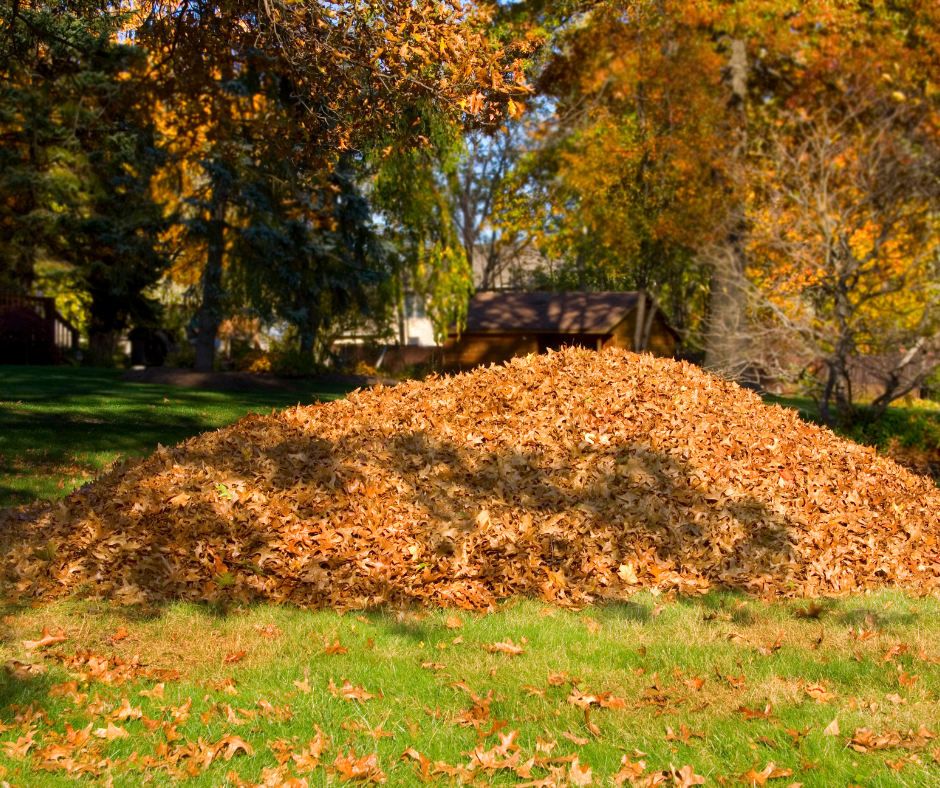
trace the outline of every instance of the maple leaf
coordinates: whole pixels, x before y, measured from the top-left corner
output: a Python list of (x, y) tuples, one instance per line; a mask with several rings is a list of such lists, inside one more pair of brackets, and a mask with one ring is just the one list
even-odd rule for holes
[(417, 761), (420, 771), (419, 776), (423, 783), (431, 781), (431, 763), (428, 758), (413, 748), (410, 747), (402, 753), (401, 759), (409, 758)]
[(445, 625), (450, 629), (462, 628), (463, 624), (462, 620), (456, 616), (449, 616), (446, 620)]
[(812, 602), (807, 609), (797, 609), (793, 614), (795, 618), (818, 619), (827, 612), (827, 608), (823, 605), (817, 602)]
[(275, 639), (281, 634), (282, 630), (276, 627), (273, 622), (266, 625), (255, 625), (255, 628), (262, 638), (269, 639)]
[(22, 641), (25, 649), (29, 651), (46, 647), (47, 646), (66, 641), (68, 639), (61, 627), (55, 635), (49, 632), (48, 626), (43, 626), (42, 635), (39, 640), (31, 641)]
[(764, 712), (741, 705), (736, 711), (746, 719), (773, 719), (774, 717), (771, 710), (772, 707), (770, 703), (767, 703)]
[(254, 754), (251, 745), (239, 736), (229, 734), (208, 748), (205, 758), (205, 765), (207, 766), (220, 756), (227, 762), (240, 752), (250, 756)]
[(561, 735), (578, 745), (581, 746), (588, 744), (590, 740), (586, 738), (577, 736), (569, 732), (562, 731)]
[(231, 653), (226, 656), (222, 659), (223, 664), (233, 663), (239, 661), (245, 657), (247, 653), (246, 649), (241, 651)]
[(805, 687), (805, 693), (815, 700), (818, 703), (825, 703), (835, 698), (835, 694), (829, 692), (824, 684), (815, 683)]
[(161, 682), (154, 686), (151, 690), (141, 690), (138, 694), (144, 697), (148, 697), (152, 699), (161, 699), (164, 697), (165, 687), (165, 683)]
[(682, 722), (680, 725), (680, 733), (676, 734), (670, 726), (666, 725), (666, 741), (680, 741), (686, 745), (690, 744), (692, 738), (696, 738), (705, 739), (705, 733), (695, 732), (691, 730)]
[(646, 761), (631, 762), (628, 756), (623, 755), (620, 762), (621, 768), (611, 778), (615, 786), (621, 786), (628, 780), (632, 783), (637, 782), (644, 772), (646, 768)]
[(140, 707), (131, 707), (128, 699), (125, 695), (122, 699), (121, 707), (110, 715), (113, 719), (120, 720), (124, 720), (131, 719), (135, 720), (140, 719), (143, 715), (142, 711)]
[(778, 767), (772, 762), (768, 762), (765, 768), (759, 772), (755, 771), (757, 766), (751, 768), (741, 776), (741, 780), (749, 785), (757, 785), (762, 786), (766, 784), (767, 780), (792, 776), (793, 772), (792, 769)]
[(25, 735), (18, 738), (16, 742), (2, 742), (3, 753), (8, 757), (16, 759), (23, 759), (31, 748), (37, 743), (33, 740), (39, 731), (31, 730)]
[(838, 721), (838, 717), (835, 717), (826, 727), (823, 731), (823, 736), (836, 736), (840, 735), (840, 731)]
[(896, 644), (890, 648), (882, 658), (880, 662), (885, 663), (894, 659), (894, 658), (903, 654), (908, 650), (907, 644)]

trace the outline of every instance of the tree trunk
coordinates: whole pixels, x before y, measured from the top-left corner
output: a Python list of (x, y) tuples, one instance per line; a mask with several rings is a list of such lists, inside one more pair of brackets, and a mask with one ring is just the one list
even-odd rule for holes
[(646, 291), (641, 288), (638, 294), (638, 303), (636, 309), (634, 332), (633, 349), (634, 353), (641, 353), (645, 351), (645, 344), (643, 341), (643, 332), (645, 323), (646, 307), (647, 300)]
[(201, 276), (202, 302), (198, 315), (199, 329), (195, 350), (195, 371), (211, 372), (214, 365), (215, 343), (219, 326), (222, 320), (222, 304), (223, 298), (222, 279), (225, 243), (225, 219), (229, 193), (229, 183), (224, 175), (216, 174), (213, 178), (208, 237), (208, 246), (206, 264)]
[(89, 353), (95, 364), (100, 365), (104, 365), (109, 364), (116, 350), (116, 340), (117, 336), (115, 332), (109, 331), (91, 330), (89, 336)]
[[(738, 380), (743, 377), (747, 368), (746, 284), (745, 275), (747, 264), (746, 249), (747, 226), (743, 196), (737, 194), (733, 184), (729, 184), (727, 190), (734, 205), (729, 214), (729, 227), (723, 251), (710, 262), (711, 272), (709, 314), (705, 340), (705, 368)], [(730, 41), (729, 78), (731, 93), (728, 104), (730, 134), (736, 125), (738, 142), (732, 153), (732, 159), (742, 163), (746, 154), (747, 138), (746, 127), (747, 61), (745, 40), (735, 39)]]

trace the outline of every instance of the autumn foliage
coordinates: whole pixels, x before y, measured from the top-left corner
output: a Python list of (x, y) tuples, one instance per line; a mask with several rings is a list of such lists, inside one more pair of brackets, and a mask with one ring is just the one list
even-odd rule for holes
[(421, 603), (487, 610), (497, 598), (525, 594), (568, 606), (627, 596), (641, 587), (674, 588), (690, 595), (715, 587), (735, 588), (766, 596), (837, 594), (892, 583), (923, 594), (940, 586), (940, 494), (928, 480), (777, 407), (767, 408), (756, 395), (684, 363), (613, 351), (600, 354), (571, 349), (449, 378), (357, 392), (344, 401), (246, 417), (233, 426), (160, 450), (137, 466), (120, 468), (50, 508), (4, 512), (4, 576), (11, 595), (50, 598), (81, 592), (129, 604), (169, 600), (263, 600), (343, 609)]

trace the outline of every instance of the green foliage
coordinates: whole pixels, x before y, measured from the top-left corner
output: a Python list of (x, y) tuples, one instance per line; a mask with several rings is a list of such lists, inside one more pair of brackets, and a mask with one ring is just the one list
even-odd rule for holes
[(464, 245), (456, 230), (452, 208), (449, 202), (448, 180), (458, 166), (463, 148), (458, 126), (440, 117), (420, 118), (428, 144), (416, 150), (401, 152), (384, 160), (379, 168), (373, 192), (374, 205), (381, 211), (390, 239), (398, 251), (393, 263), (396, 279), (400, 289), (397, 298), (401, 309), (405, 290), (411, 290), (424, 298), (437, 341), (442, 343), (453, 323), (460, 331), (465, 323), (467, 303), (473, 292), (473, 275)]
[(10, 24), (0, 49), (4, 69), (0, 80), (0, 285), (27, 291), (35, 281), (37, 259), (49, 260), (39, 285), (50, 279), (56, 293), (79, 293), (69, 300), (92, 336), (92, 350), (104, 359), (113, 353), (112, 335), (134, 324), (154, 324), (159, 318), (158, 305), (143, 292), (160, 278), (170, 259), (158, 238), (171, 222), (151, 192), (152, 178), (165, 159), (159, 148), (145, 81), (146, 53), (137, 47), (114, 43), (125, 15), (77, 7), (59, 11), (43, 6), (24, 7), (0, 5)]
[(233, 202), (244, 221), (233, 224), (230, 280), (233, 297), (247, 306), (266, 323), (287, 322), (297, 334), (301, 350), (310, 355), (316, 343), (332, 324), (343, 320), (349, 312), (381, 313), (389, 305), (382, 285), (389, 277), (386, 251), (372, 223), (370, 207), (360, 188), (364, 168), (350, 156), (345, 156), (328, 172), (317, 173), (274, 165), (248, 167)]

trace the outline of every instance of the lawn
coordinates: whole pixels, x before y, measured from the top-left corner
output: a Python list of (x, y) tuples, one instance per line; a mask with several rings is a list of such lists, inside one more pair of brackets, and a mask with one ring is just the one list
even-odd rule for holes
[[(541, 786), (612, 785), (911, 786), (940, 785), (940, 741), (939, 602), (886, 592), (813, 606), (804, 602), (768, 604), (727, 593), (686, 598), (640, 592), (629, 602), (571, 612), (526, 600), (509, 600), (487, 616), (452, 610), (353, 613), (343, 614), (263, 606), (227, 610), (177, 603), (160, 609), (117, 608), (89, 600), (4, 609), (2, 656), (9, 674), (0, 687), (0, 777), (13, 785), (70, 786), (79, 773), (91, 785), (289, 786), (363, 784), (416, 785), (420, 783)], [(44, 626), (62, 641), (35, 647)]]
[(121, 382), (122, 370), (51, 367), (0, 367), (0, 508), (37, 500), (58, 498), (92, 479), (120, 456), (148, 455), (161, 444), (170, 446), (207, 430), (215, 430), (253, 411), (261, 412), (342, 397), (348, 388), (337, 384), (314, 384), (298, 380), (298, 392), (217, 391)]
[[(695, 786), (940, 786), (940, 601), (890, 589), (833, 600), (768, 602), (724, 591), (688, 598), (654, 588), (635, 593), (628, 600), (571, 611), (530, 599), (504, 599), (487, 616), (455, 609), (388, 609), (341, 613), (262, 604), (155, 602), (121, 607), (89, 596), (89, 587), (78, 586), (72, 598), (44, 604), (27, 599), (0, 603), (0, 786), (137, 785), (243, 788), (425, 783), (524, 786)], [(342, 396), (341, 387), (289, 395), (200, 391), (118, 382), (118, 371), (0, 369), (0, 484), (8, 502), (59, 497), (121, 455), (142, 454), (233, 421), (246, 413)]]

